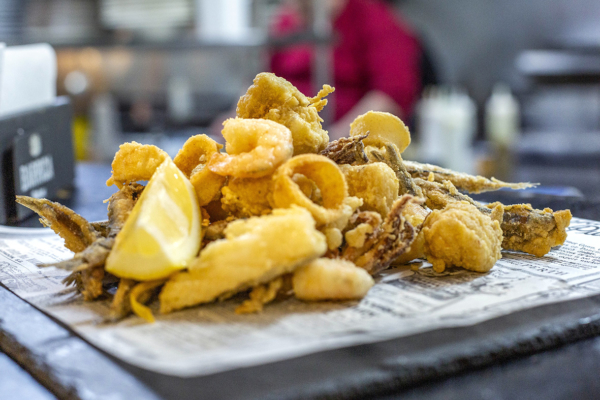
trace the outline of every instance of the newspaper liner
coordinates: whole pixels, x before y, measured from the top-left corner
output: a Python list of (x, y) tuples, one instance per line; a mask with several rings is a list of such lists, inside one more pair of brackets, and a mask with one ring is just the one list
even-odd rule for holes
[(183, 377), (206, 375), (232, 369), (282, 360), (320, 351), (389, 339), (441, 328), (470, 325), (505, 314), (541, 305), (600, 294), (600, 222), (573, 218), (566, 243), (542, 258), (514, 252), (503, 252), (503, 257), (489, 273), (481, 274), (456, 268), (437, 275), (427, 263), (392, 269), (385, 272), (364, 299), (358, 302), (303, 303), (294, 299), (268, 305), (261, 315), (237, 315), (233, 312), (240, 299), (201, 306), (167, 315), (158, 315), (156, 324), (148, 324), (136, 317), (130, 317), (116, 324), (103, 323), (103, 318), (108, 314), (108, 302), (83, 302), (80, 297), (61, 283), (65, 272), (52, 268), (37, 269), (36, 264), (69, 258), (73, 253), (63, 248), (63, 242), (48, 229), (0, 228), (0, 281), (17, 295), (65, 323), (91, 343), (110, 354), (138, 367), (165, 374)]

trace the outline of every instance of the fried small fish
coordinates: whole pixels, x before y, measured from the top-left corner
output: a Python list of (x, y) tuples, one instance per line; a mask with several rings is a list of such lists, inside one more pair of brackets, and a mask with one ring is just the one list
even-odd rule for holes
[(30, 209), (35, 212), (41, 217), (40, 221), (44, 226), (49, 227), (62, 238), (65, 240), (65, 247), (74, 252), (78, 252), (82, 251), (102, 236), (89, 222), (69, 208), (58, 203), (53, 202), (46, 199), (38, 199), (25, 196), (16, 196), (16, 202)]
[(418, 202), (421, 200), (409, 195), (404, 195), (394, 203), (390, 212), (383, 222), (369, 237), (362, 248), (358, 249), (351, 247), (344, 249), (341, 258), (352, 262), (373, 275), (385, 269), (397, 258), (402, 254), (409, 250), (418, 233), (416, 229), (406, 220), (402, 213), (406, 206), (410, 202)]
[(368, 131), (366, 134), (347, 138), (346, 137), (330, 142), (325, 149), (320, 152), (320, 154), (327, 157), (338, 164), (359, 164), (357, 165), (368, 163), (368, 159), (365, 153), (365, 147), (362, 139), (368, 138)]
[(100, 237), (83, 250), (79, 252), (71, 259), (48, 265), (74, 272), (81, 271), (88, 268), (103, 267), (107, 257), (113, 247), (115, 238), (122, 228), (128, 216), (144, 188), (144, 186), (134, 183), (123, 186), (123, 188), (111, 196), (109, 200), (108, 213), (109, 220), (107, 226), (107, 237)]
[(384, 162), (395, 172), (400, 184), (399, 194), (409, 194), (416, 197), (423, 197), (419, 187), (414, 183), (412, 178), (404, 166), (404, 162), (395, 145), (391, 144), (388, 144), (383, 147), (379, 148), (368, 146), (367, 151), (368, 158), (372, 162)]
[[(563, 244), (567, 236), (566, 229), (569, 225), (572, 216), (570, 210), (553, 211), (547, 208), (543, 210), (533, 209), (529, 204), (521, 204), (517, 205), (502, 205), (503, 216), (501, 226), (503, 233), (502, 249), (515, 250), (541, 257), (548, 253), (552, 248)], [(426, 199), (426, 205), (432, 209), (444, 209), (449, 203), (465, 201), (473, 205), (482, 213), (486, 215), (491, 215), (493, 211), (500, 203), (496, 203), (486, 206), (459, 192), (450, 181), (446, 181), (442, 184), (415, 178), (415, 183), (422, 189)]]
[[(92, 300), (100, 296), (103, 292), (103, 281), (106, 276), (104, 269), (104, 264), (113, 246), (115, 238), (123, 226), (144, 187), (134, 183), (125, 185), (109, 199), (108, 214), (109, 219), (107, 223), (91, 224), (82, 217), (66, 207), (49, 201), (45, 199), (33, 199), (28, 197), (18, 196), (17, 201), (38, 213), (43, 224), (50, 227), (65, 239), (65, 246), (76, 253), (73, 258), (56, 263), (41, 265), (45, 267), (51, 266), (72, 272), (62, 281), (67, 285), (75, 285), (78, 291), (82, 293), (85, 300)], [(98, 231), (94, 226), (98, 226)]]
[(432, 177), (435, 182), (442, 183), (449, 180), (457, 189), (472, 193), (479, 193), (497, 190), (503, 188), (508, 188), (516, 190), (528, 188), (537, 186), (539, 184), (526, 182), (518, 183), (509, 183), (498, 180), (494, 178), (489, 179), (482, 176), (476, 176), (458, 172), (430, 164), (425, 164), (412, 161), (404, 161), (405, 168), (412, 178), (420, 178), (426, 180)]

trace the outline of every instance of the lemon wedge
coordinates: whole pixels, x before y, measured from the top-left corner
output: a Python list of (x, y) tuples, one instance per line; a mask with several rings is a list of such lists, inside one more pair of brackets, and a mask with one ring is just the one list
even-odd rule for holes
[(143, 281), (165, 278), (174, 272), (185, 268), (197, 256), (201, 242), (201, 223), (200, 210), (194, 188), (186, 177), (168, 157), (156, 170), (133, 209), (122, 229), (117, 236), (112, 250), (106, 262), (105, 269), (116, 276)]

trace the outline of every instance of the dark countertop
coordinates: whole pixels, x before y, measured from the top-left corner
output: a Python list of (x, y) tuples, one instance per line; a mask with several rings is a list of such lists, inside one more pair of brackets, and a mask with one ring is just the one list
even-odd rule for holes
[[(600, 298), (596, 297), (539, 307), (494, 319), (470, 327), (447, 329), (382, 342), (315, 354), (296, 359), (199, 378), (185, 379), (166, 377), (129, 366), (95, 349), (65, 327), (0, 287), (0, 348), (59, 398), (166, 398), (171, 399), (204, 398), (298, 398), (459, 399), (598, 399), (600, 395)], [(79, 164), (76, 171), (76, 190), (71, 206), (89, 220), (106, 219), (103, 202), (115, 190), (102, 184), (110, 174), (109, 165)], [(0, 353), (0, 398), (45, 399), (54, 397), (9, 359)], [(600, 203), (579, 198), (560, 198), (542, 195), (528, 198), (536, 207), (571, 208), (575, 216), (600, 220)], [(503, 202), (523, 202), (521, 194), (497, 193)]]

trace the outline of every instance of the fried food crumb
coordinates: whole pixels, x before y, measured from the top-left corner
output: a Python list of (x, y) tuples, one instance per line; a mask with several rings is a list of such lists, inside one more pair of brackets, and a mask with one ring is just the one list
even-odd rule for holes
[(364, 246), (366, 239), (368, 235), (374, 232), (373, 226), (367, 223), (361, 223), (355, 228), (346, 232), (345, 235), (345, 239), (349, 246), (357, 248), (360, 248)]
[(283, 284), (283, 277), (279, 277), (265, 285), (259, 285), (252, 290), (249, 295), (249, 299), (245, 300), (241, 305), (236, 308), (235, 313), (238, 314), (242, 314), (257, 313), (262, 311), (265, 304), (267, 304), (275, 299)]

